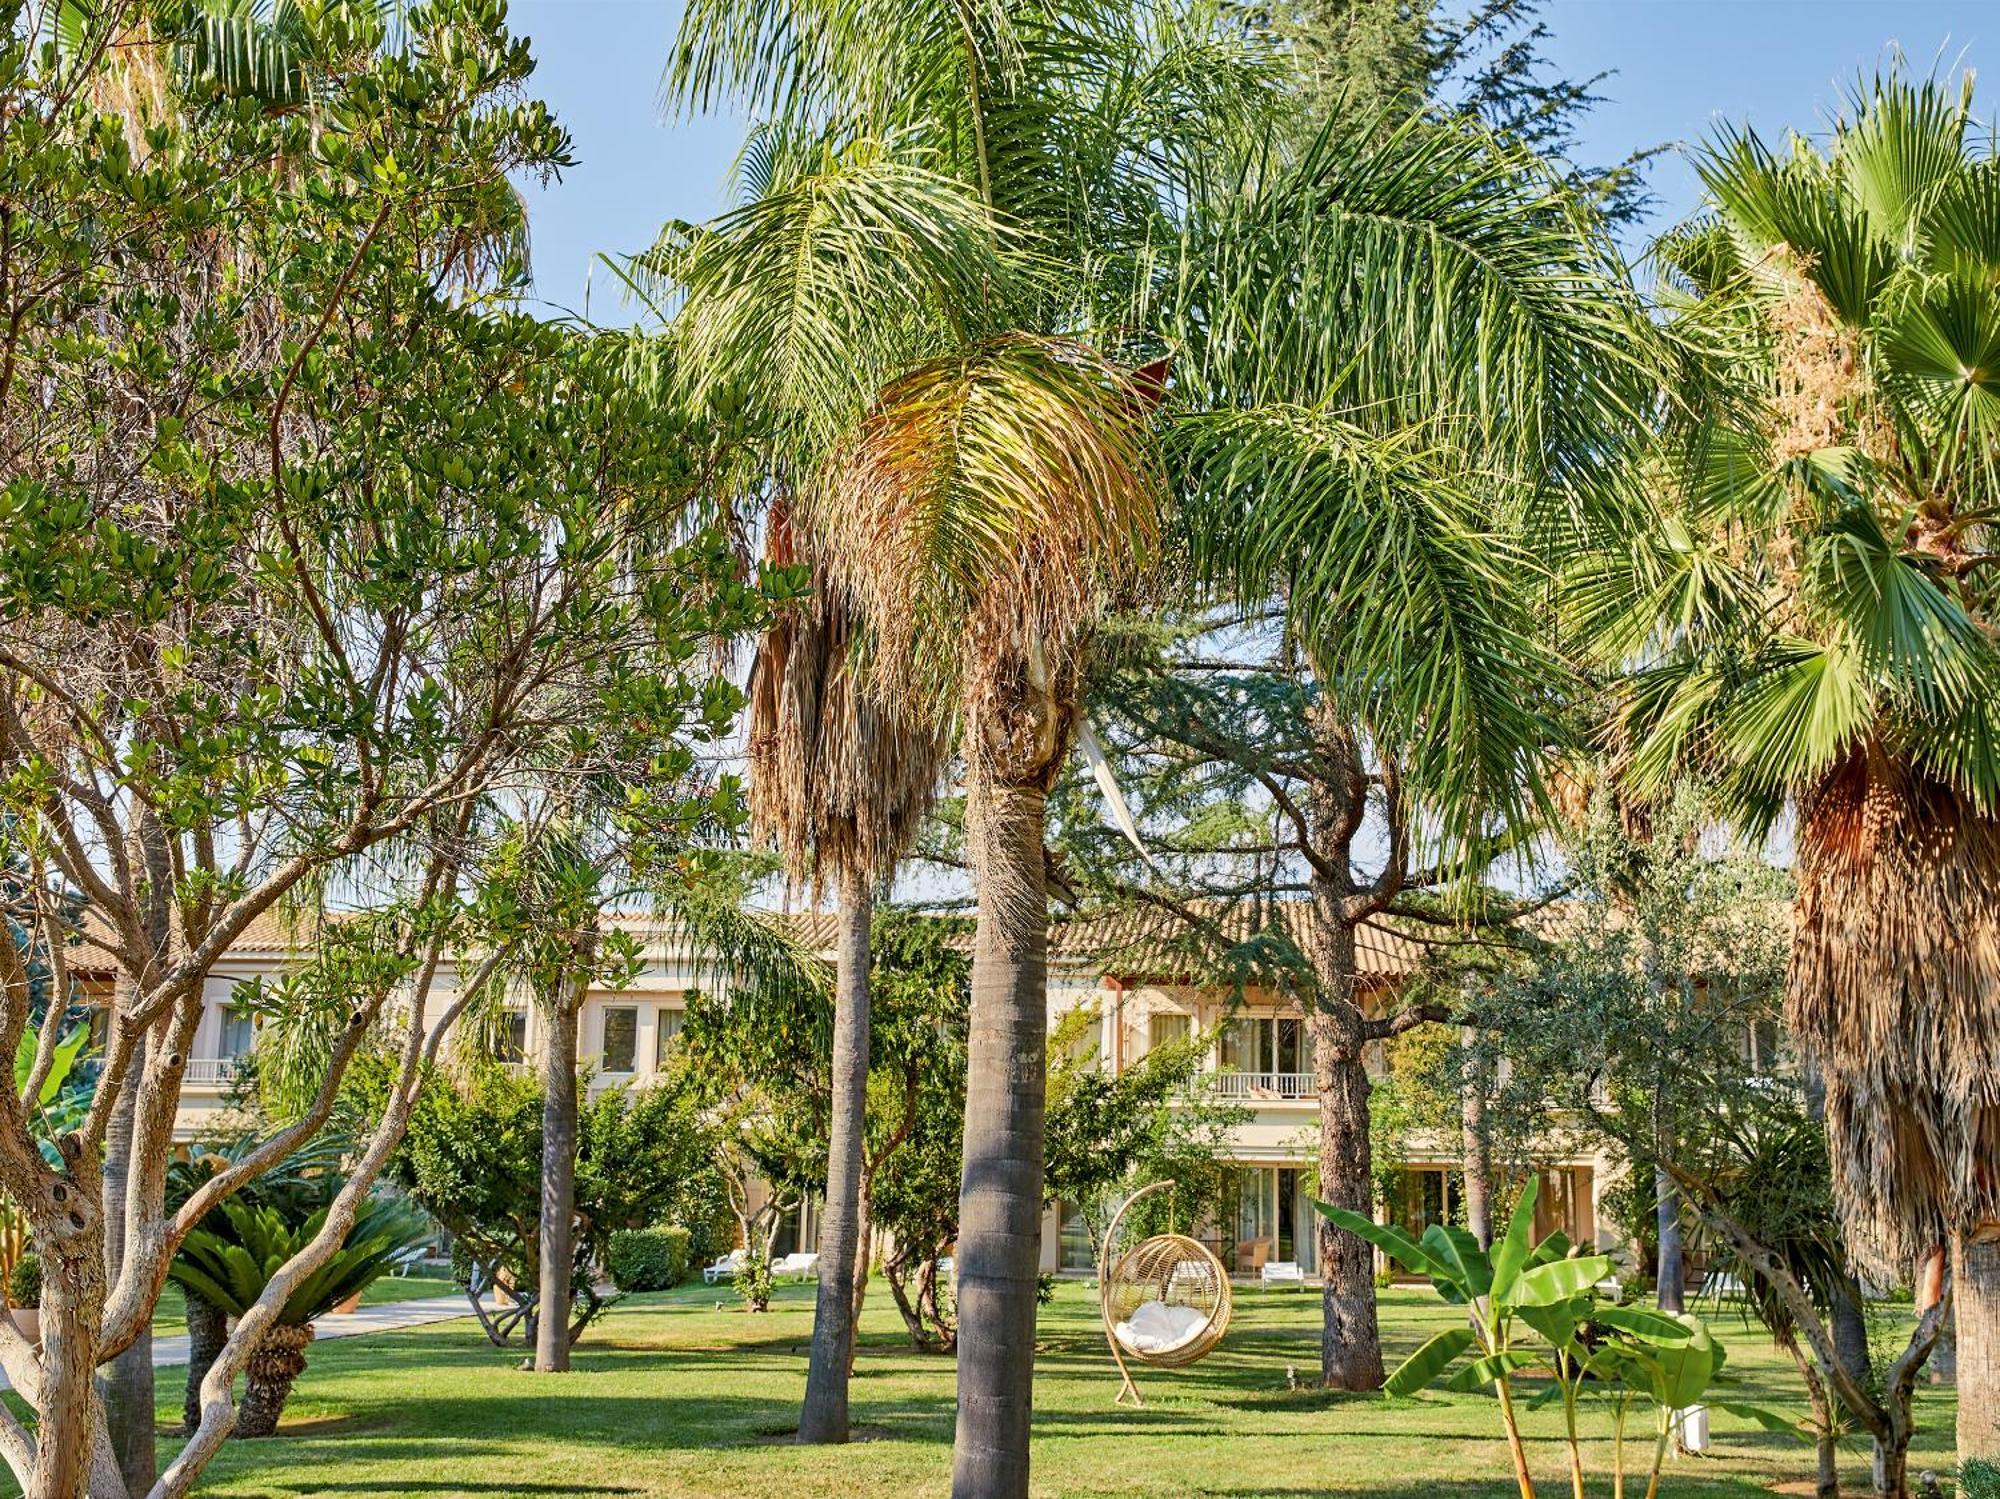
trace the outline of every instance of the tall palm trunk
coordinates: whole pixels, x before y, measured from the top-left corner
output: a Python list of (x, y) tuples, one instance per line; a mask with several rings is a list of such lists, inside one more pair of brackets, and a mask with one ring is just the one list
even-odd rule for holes
[(849, 1376), (856, 1315), (856, 1257), (862, 1253), (860, 1200), (870, 1046), (869, 943), (872, 900), (866, 869), (855, 868), (842, 872), (836, 957), (837, 979), (831, 1075), (832, 1096), (827, 1187), (818, 1248), (820, 1256), (814, 1329), (798, 1440), (802, 1443), (841, 1443), (849, 1436)]
[(971, 991), (967, 1094), (957, 1256), (958, 1400), (952, 1499), (1023, 1499), (1028, 1491), (1031, 1406), (1041, 1229), (1045, 1102), (1047, 898), (1043, 862), (1045, 793), (1039, 786), (999, 785), (983, 785), (973, 831), (978, 848), (979, 896)]
[(570, 1366), (569, 1329), (574, 1253), (575, 1174), (578, 1126), (577, 1072), (578, 1028), (583, 986), (581, 980), (574, 989), (566, 989), (549, 1009), (549, 1033), (544, 1050), (543, 1148), (539, 1232), (539, 1269), (534, 1366), (535, 1372), (566, 1372)]
[[(1328, 1203), (1372, 1218), (1372, 1147), (1369, 1126), (1370, 1081), (1366, 1069), (1366, 1039), (1355, 993), (1357, 958), (1353, 926), (1330, 915), (1331, 901), (1320, 901), (1313, 927), (1313, 959), (1321, 991), (1311, 1018), (1314, 1043), (1315, 1084), (1320, 1116), (1318, 1164), (1320, 1195)], [(1384, 1377), (1376, 1303), (1373, 1250), (1365, 1241), (1321, 1217), (1317, 1227), (1319, 1267), (1322, 1277), (1321, 1375), (1327, 1388), (1362, 1392), (1379, 1388)]]
[(1475, 1050), (1478, 1037), (1475, 1027), (1461, 1027), (1461, 1043), (1470, 1062), (1463, 1085), (1461, 1100), (1462, 1166), (1466, 1227), (1482, 1248), (1491, 1247), (1491, 1144), (1485, 1116), (1485, 1081), (1477, 1066)]
[(1655, 1169), (1657, 1252), (1656, 1297), (1659, 1308), (1671, 1314), (1685, 1311), (1685, 1258), (1678, 1188), (1664, 1169)]
[(1953, 1274), (1958, 1396), (1957, 1451), (1961, 1462), (1973, 1457), (2000, 1462), (2000, 1240), (1976, 1241), (1972, 1236), (1960, 1234), (1953, 1245)]

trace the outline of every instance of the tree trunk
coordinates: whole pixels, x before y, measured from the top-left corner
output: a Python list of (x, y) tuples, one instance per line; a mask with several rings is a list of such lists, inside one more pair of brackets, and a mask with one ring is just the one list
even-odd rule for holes
[(548, 1008), (549, 1032), (544, 1049), (543, 1149), (539, 1233), (539, 1276), (533, 1369), (537, 1372), (566, 1372), (570, 1366), (569, 1314), (574, 1270), (574, 1194), (578, 1121), (577, 1076), (578, 1029), (582, 983)]
[(846, 1442), (849, 1434), (848, 1389), (856, 1317), (855, 1265), (861, 1255), (860, 1188), (863, 1166), (869, 1058), (869, 947), (871, 896), (866, 870), (849, 870), (842, 877), (836, 956), (837, 980), (831, 1074), (831, 1109), (827, 1187), (818, 1246), (820, 1256), (815, 1318), (798, 1440), (805, 1444)]
[(1974, 1458), (2000, 1462), (2000, 1239), (1981, 1242), (1963, 1234), (1956, 1236), (1953, 1247), (1953, 1285), (1956, 1344), (1957, 1420), (1957, 1456), (1961, 1463)]
[(978, 852), (978, 915), (971, 983), (968, 1079), (957, 1254), (958, 1398), (952, 1493), (955, 1499), (1024, 1499), (1027, 1489), (1042, 1209), (1045, 1096), (1047, 899), (1044, 868), (1045, 791), (1033, 786), (987, 783), (976, 786), (972, 821)]
[(1466, 1227), (1483, 1249), (1491, 1246), (1491, 1176), (1490, 1143), (1484, 1116), (1485, 1080), (1478, 1074), (1475, 1052), (1479, 1035), (1473, 1027), (1462, 1027), (1460, 1040), (1468, 1058), (1468, 1069), (1462, 1089), (1462, 1142)]
[[(1865, 1316), (1863, 1291), (1851, 1276), (1840, 1279), (1833, 1288), (1827, 1318), (1836, 1356), (1849, 1376), (1859, 1387), (1872, 1388), (1874, 1384), (1873, 1362)], [(1918, 1307), (1919, 1314), (1929, 1308)]]
[(191, 1436), (199, 1425), (201, 1413), (201, 1382), (223, 1349), (228, 1333), (226, 1313), (204, 1298), (189, 1292), (184, 1297), (189, 1343), (189, 1359), (185, 1388), (183, 1415), (183, 1431)]
[(305, 1349), (314, 1338), (314, 1326), (276, 1324), (264, 1334), (245, 1366), (245, 1391), (233, 1435), (240, 1437), (261, 1437), (274, 1435), (294, 1384), (306, 1366)]
[(869, 1282), (872, 1253), (872, 1180), (865, 1169), (860, 1184), (857, 1207), (856, 1253), (852, 1283), (850, 1316), (853, 1330), (848, 1349), (848, 1371), (851, 1378), (858, 1346), (860, 1322)]
[(1679, 1313), (1685, 1311), (1685, 1264), (1678, 1188), (1664, 1169), (1655, 1169), (1658, 1247), (1656, 1299), (1661, 1311)]
[(1907, 1475), (1909, 1431), (1898, 1428), (1890, 1436), (1873, 1438), (1871, 1455), (1871, 1492), (1878, 1499), (1908, 1499)]
[[(1354, 929), (1344, 921), (1330, 919), (1316, 911), (1313, 947), (1321, 993), (1311, 1018), (1320, 1119), (1318, 1169), (1322, 1200), (1366, 1217), (1373, 1217), (1372, 1148), (1369, 1125), (1370, 1080), (1367, 1073), (1363, 1018), (1354, 998), (1356, 955)], [(1317, 1225), (1317, 1250), (1322, 1283), (1321, 1375), (1325, 1387), (1351, 1391), (1379, 1389), (1384, 1373), (1377, 1316), (1374, 1253), (1365, 1241), (1322, 1218)]]
[(35, 1404), (37, 1451), (33, 1477), (26, 1487), (26, 1499), (74, 1499), (86, 1491), (103, 1414), (94, 1380), (107, 1285), (103, 1239), (94, 1231), (100, 1222), (95, 1207), (78, 1204), (72, 1216), (77, 1230), (60, 1238), (37, 1231), (34, 1244), (43, 1266), (41, 1314), (41, 1389)]

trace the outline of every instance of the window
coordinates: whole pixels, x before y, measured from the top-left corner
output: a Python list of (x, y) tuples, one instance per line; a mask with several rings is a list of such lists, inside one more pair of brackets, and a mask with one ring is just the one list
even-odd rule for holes
[(492, 1043), (494, 1059), (503, 1063), (518, 1064), (526, 1060), (527, 1016), (524, 1011), (510, 1010), (500, 1017)]
[(656, 1046), (655, 1065), (656, 1069), (665, 1067), (681, 1032), (685, 1013), (682, 1008), (661, 1006), (657, 1011), (656, 1026)]
[(603, 1013), (602, 1068), (611, 1073), (629, 1073), (635, 1070), (638, 1011), (635, 1006), (608, 1007)]
[(223, 1010), (220, 1055), (225, 1058), (235, 1058), (245, 1056), (251, 1050), (255, 1037), (254, 1024), (250, 1011), (237, 1007), (231, 1007)]
[(1157, 1050), (1162, 1047), (1186, 1041), (1191, 1031), (1191, 1017), (1185, 1014), (1169, 1012), (1156, 1012), (1148, 1017), (1148, 1050)]

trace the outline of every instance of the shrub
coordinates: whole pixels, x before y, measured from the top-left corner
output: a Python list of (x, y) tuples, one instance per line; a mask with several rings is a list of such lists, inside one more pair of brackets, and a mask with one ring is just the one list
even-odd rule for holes
[(42, 1286), (42, 1268), (38, 1255), (30, 1251), (20, 1254), (7, 1279), (7, 1294), (9, 1303), (15, 1308), (23, 1310), (39, 1309)]
[(775, 1283), (768, 1255), (760, 1251), (753, 1251), (746, 1256), (734, 1278), (733, 1284), (749, 1311), (759, 1313), (767, 1311)]
[(690, 1260), (691, 1235), (688, 1229), (678, 1226), (659, 1226), (650, 1228), (617, 1230), (610, 1236), (607, 1263), (612, 1280), (621, 1292), (640, 1292), (664, 1290), (678, 1284), (686, 1275)]

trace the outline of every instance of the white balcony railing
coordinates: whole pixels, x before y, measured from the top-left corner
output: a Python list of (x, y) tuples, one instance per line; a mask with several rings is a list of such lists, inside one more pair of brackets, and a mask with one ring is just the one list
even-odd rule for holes
[(1246, 1072), (1226, 1071), (1214, 1075), (1215, 1091), (1218, 1097), (1231, 1100), (1277, 1099), (1315, 1099), (1314, 1074), (1293, 1072)]
[(239, 1059), (234, 1057), (217, 1058), (193, 1058), (187, 1062), (184, 1074), (184, 1083), (194, 1085), (220, 1085), (233, 1081), (239, 1070)]

